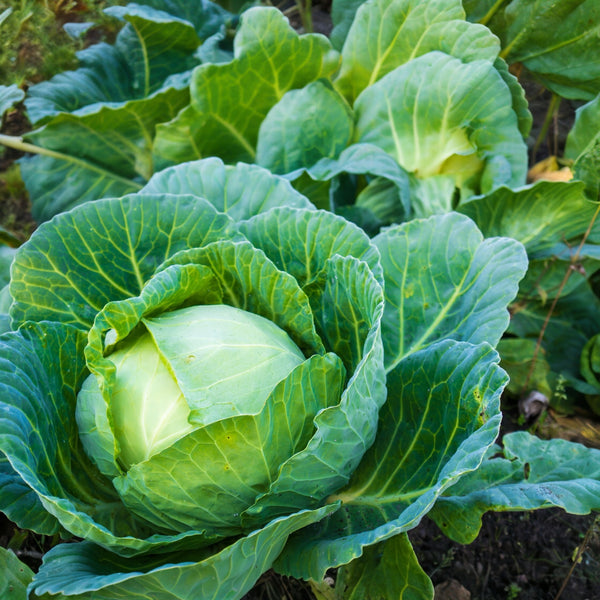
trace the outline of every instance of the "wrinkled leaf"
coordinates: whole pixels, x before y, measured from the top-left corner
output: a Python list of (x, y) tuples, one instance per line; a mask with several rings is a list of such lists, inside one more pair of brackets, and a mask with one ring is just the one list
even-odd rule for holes
[[(526, 147), (519, 130), (517, 118), (512, 108), (512, 97), (508, 87), (490, 61), (474, 61), (466, 64), (457, 59), (438, 52), (431, 52), (400, 66), (366, 89), (356, 101), (356, 141), (378, 146), (394, 157), (403, 168), (424, 180), (436, 176), (452, 177), (463, 197), (480, 192), (487, 192), (502, 184), (514, 186), (525, 183), (526, 167)], [(439, 210), (440, 200), (437, 193), (429, 199), (421, 197), (418, 204), (412, 203), (417, 215), (425, 216)], [(446, 211), (452, 209), (452, 195), (446, 199)]]
[(63, 214), (38, 228), (28, 243), (20, 249), (15, 259), (10, 290), (15, 302), (11, 309), (11, 316), (17, 322), (47, 319), (75, 324), (85, 330), (91, 326), (97, 313), (107, 302), (137, 295), (146, 281), (162, 262), (177, 251), (219, 239), (231, 222), (225, 215), (217, 213), (208, 202), (193, 196), (142, 195), (118, 199), (98, 201)]
[(226, 13), (217, 14), (212, 5), (204, 0), (192, 3), (175, 0), (155, 0), (138, 4), (132, 3), (125, 6), (114, 6), (107, 8), (106, 12), (127, 22), (124, 28), (120, 31), (114, 44), (98, 43), (77, 53), (80, 64), (80, 69), (60, 73), (48, 81), (32, 86), (29, 91), (26, 105), (30, 119), (37, 125), (60, 112), (70, 112), (95, 103), (121, 103), (146, 97), (161, 89), (170, 75), (187, 71), (199, 62), (192, 55), (201, 42), (200, 36), (217, 32), (226, 19)]
[(534, 510), (542, 508), (559, 507), (572, 514), (584, 514), (600, 509), (600, 451), (562, 440), (542, 440), (526, 432), (517, 432), (503, 436), (502, 447), (492, 446), (480, 468), (464, 477), (455, 485), (448, 489), (438, 501), (430, 514), (444, 533), (459, 543), (468, 544), (476, 538), (481, 527), (481, 518), (486, 511), (525, 510)]
[(596, 58), (595, 49), (600, 29), (600, 7), (595, 0), (563, 0), (557, 3), (540, 0), (512, 0), (503, 3), (496, 2), (487, 15), (482, 15), (478, 3), (465, 5), (469, 14), (474, 7), (477, 12), (471, 18), (483, 18), (487, 26), (500, 38), (502, 46), (501, 56), (511, 63), (521, 62), (547, 87), (559, 95), (568, 98), (589, 100), (600, 92), (600, 64)]
[(317, 521), (336, 510), (335, 504), (312, 511), (303, 511), (272, 522), (267, 526), (248, 535), (219, 551), (208, 552), (188, 551), (184, 553), (133, 559), (120, 558), (90, 543), (68, 544), (59, 545), (47, 554), (43, 565), (32, 586), (32, 598), (43, 600), (73, 598), (77, 600), (141, 600), (153, 597), (169, 600), (195, 600), (199, 598), (224, 598), (238, 600), (251, 588), (262, 573), (268, 569), (292, 532)]
[(483, 59), (493, 61), (498, 55), (500, 48), (497, 38), (485, 27), (467, 22), (460, 0), (432, 0), (425, 2), (418, 0), (373, 0), (359, 6), (342, 49), (342, 67), (335, 85), (349, 101), (353, 102), (361, 92), (395, 68), (431, 51), (440, 51), (466, 62)]
[(342, 505), (335, 515), (317, 527), (311, 527), (300, 536), (293, 536), (275, 566), (280, 573), (321, 581), (328, 568), (345, 564), (362, 555), (364, 548), (414, 528), (441, 492), (464, 474), (477, 468), (486, 450), (496, 438), (500, 422), (499, 397), (507, 378), (497, 364), (498, 356), (486, 343), (476, 347), (468, 343), (445, 340), (406, 357), (388, 376), (388, 399), (380, 411), (377, 437), (346, 487), (330, 497), (328, 501), (341, 500)]
[(293, 189), (287, 181), (256, 165), (248, 165), (241, 163), (234, 167), (225, 165), (220, 159), (215, 157), (198, 161), (194, 161), (168, 168), (154, 175), (143, 189), (143, 193), (156, 194), (192, 194), (205, 199), (212, 203), (219, 212), (225, 212), (236, 221), (244, 220), (277, 206), (287, 206), (301, 208), (313, 208), (309, 201)]
[(52, 152), (50, 156), (43, 155), (21, 159), (21, 173), (32, 200), (32, 214), (37, 221), (43, 221), (84, 202), (112, 195), (119, 196), (139, 190), (140, 180), (145, 181), (151, 176), (154, 170), (151, 153), (156, 123), (170, 119), (187, 103), (189, 97), (186, 89), (171, 88), (148, 98), (129, 102), (114, 108), (104, 105), (96, 105), (73, 114), (59, 114), (44, 126), (28, 134), (27, 139)]
[(204, 64), (194, 70), (191, 86), (192, 103), (175, 120), (158, 128), (155, 152), (160, 166), (211, 156), (218, 156), (228, 163), (239, 161), (253, 162), (256, 154), (256, 143), (260, 125), (270, 109), (291, 89), (299, 88), (321, 77), (329, 76), (337, 67), (338, 56), (325, 36), (317, 34), (298, 35), (290, 26), (286, 18), (276, 8), (256, 7), (243, 13), (240, 27), (234, 40), (234, 60), (224, 64)]
[[(380, 251), (384, 271), (386, 304), (383, 323), (386, 364), (389, 370), (406, 356), (439, 340), (446, 339), (464, 340), (473, 343), (487, 342), (493, 345), (497, 343), (509, 323), (509, 315), (506, 306), (516, 296), (518, 283), (525, 271), (527, 263), (523, 246), (507, 238), (495, 238), (484, 240), (473, 222), (455, 213), (423, 220), (414, 220), (403, 225), (389, 228), (373, 239)], [(461, 240), (460, 247), (455, 244), (456, 238)]]

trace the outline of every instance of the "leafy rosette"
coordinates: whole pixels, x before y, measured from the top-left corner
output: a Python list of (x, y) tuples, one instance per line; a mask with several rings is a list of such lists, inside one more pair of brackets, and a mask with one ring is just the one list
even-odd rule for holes
[[(338, 507), (323, 500), (347, 482), (375, 436), (378, 411), (386, 396), (381, 327), (383, 296), (378, 252), (365, 234), (336, 215), (316, 211), (284, 182), (267, 177), (270, 188), (265, 188), (263, 169), (245, 169), (261, 189), (262, 208), (253, 207), (251, 190), (236, 204), (231, 196), (237, 173), (230, 175), (221, 197), (235, 205), (231, 212), (253, 211), (253, 217), (237, 222), (198, 196), (143, 194), (85, 204), (41, 226), (15, 258), (11, 284), (13, 324), (22, 327), (3, 338), (1, 447), (4, 457), (2, 507), (20, 525), (45, 533), (66, 532), (95, 543), (123, 557), (193, 548), (194, 552), (225, 539), (225, 558), (211, 550), (212, 561), (251, 559), (237, 578), (212, 582), (226, 597), (244, 587), (248, 588), (277, 555), (290, 532), (323, 517)], [(51, 593), (54, 585), (48, 580), (36, 594)], [(286, 244), (272, 243), (279, 235)]]
[(508, 324), (507, 308), (527, 263), (522, 245), (505, 237), (485, 240), (470, 219), (454, 213), (389, 228), (373, 239), (340, 216), (317, 210), (285, 181), (256, 166), (225, 167), (217, 158), (177, 166), (157, 174), (140, 194), (86, 203), (43, 224), (15, 256), (10, 282), (12, 330), (0, 338), (0, 469), (2, 510), (18, 525), (42, 533), (81, 537), (82, 543), (61, 544), (49, 552), (28, 590), (30, 598), (240, 598), (271, 565), (285, 573), (319, 582), (327, 568), (341, 566), (339, 584), (362, 596), (363, 573), (383, 556), (404, 566), (387, 580), (396, 598), (407, 580), (427, 596), (432, 585), (420, 569), (404, 532), (415, 526), (449, 487), (478, 468), (499, 432), (499, 397), (507, 379), (493, 348)]

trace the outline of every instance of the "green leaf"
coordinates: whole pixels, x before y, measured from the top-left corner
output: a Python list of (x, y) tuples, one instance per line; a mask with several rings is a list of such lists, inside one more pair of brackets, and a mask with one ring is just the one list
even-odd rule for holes
[[(59, 523), (53, 516), (45, 510), (39, 498), (12, 467), (4, 454), (0, 451), (0, 483), (2, 494), (0, 502), (0, 510), (10, 519), (24, 529), (28, 529), (42, 535), (54, 535), (60, 531)], [(8, 390), (3, 384), (2, 388), (4, 393)]]
[(590, 199), (597, 200), (600, 186), (600, 178), (598, 174), (600, 163), (600, 94), (595, 99), (580, 107), (576, 111), (575, 121), (567, 136), (565, 151), (565, 157), (574, 161), (574, 177), (586, 182), (586, 190)]
[(508, 373), (510, 380), (507, 386), (507, 391), (517, 397), (521, 397), (524, 391), (537, 390), (549, 399), (553, 396), (554, 382), (549, 364), (542, 353), (538, 353), (534, 365), (532, 360), (537, 346), (537, 341), (532, 339), (512, 338), (504, 338), (498, 344), (497, 349), (501, 356), (501, 367)]
[(510, 90), (512, 95), (513, 104), (513, 109), (518, 119), (519, 129), (523, 138), (527, 140), (531, 130), (533, 121), (533, 117), (529, 109), (529, 105), (524, 88), (520, 84), (518, 78), (513, 75), (509, 70), (509, 65), (501, 58), (497, 58), (494, 62), (494, 66)]
[(174, 83), (166, 80), (169, 76), (187, 71), (199, 63), (193, 54), (201, 42), (200, 38), (216, 33), (227, 18), (227, 14), (211, 3), (203, 1), (191, 3), (178, 0), (156, 0), (137, 4), (131, 3), (126, 6), (114, 6), (107, 8), (104, 12), (128, 22), (119, 33), (114, 45), (99, 43), (77, 53), (81, 67), (77, 70), (60, 73), (50, 80), (30, 87), (26, 104), (29, 116), (33, 123), (38, 124), (61, 112), (70, 112), (95, 103), (123, 103), (144, 98), (165, 87), (172, 87)]
[[(210, 244), (200, 248), (191, 248), (176, 254), (162, 265), (161, 270), (173, 265), (195, 264), (209, 267), (217, 283), (220, 293), (220, 302), (263, 316), (285, 330), (301, 349), (308, 355), (323, 352), (323, 346), (315, 331), (315, 325), (308, 298), (292, 275), (279, 269), (264, 254), (247, 242), (233, 242), (228, 240)], [(195, 295), (201, 295), (205, 290), (199, 289)]]
[[(58, 532), (57, 522), (73, 536), (84, 538), (122, 555), (134, 555), (168, 549), (196, 548), (206, 537), (203, 532), (192, 530), (176, 535), (160, 535), (126, 509), (117, 495), (110, 480), (102, 476), (88, 458), (81, 445), (75, 415), (76, 395), (88, 373), (84, 357), (86, 335), (77, 328), (59, 323), (26, 323), (16, 332), (6, 334), (0, 338), (0, 384), (2, 391), (0, 401), (0, 455), (8, 459), (14, 473), (1, 461), (3, 483), (8, 482), (7, 495), (1, 500), (8, 503), (11, 519), (21, 526), (34, 526), (37, 531), (47, 534)], [(24, 502), (16, 504), (19, 494)]]
[(335, 587), (338, 597), (345, 600), (380, 600), (385, 598), (403, 600), (433, 600), (434, 591), (432, 582), (420, 566), (411, 544), (406, 534), (400, 534), (382, 543), (366, 548), (362, 556), (339, 570)]
[(168, 168), (154, 175), (143, 189), (144, 194), (191, 194), (204, 198), (214, 205), (217, 210), (228, 214), (235, 221), (241, 221), (280, 205), (300, 208), (313, 208), (310, 202), (303, 196), (294, 190), (287, 180), (276, 176), (259, 166), (240, 163), (234, 167), (225, 165), (219, 158), (213, 157)]
[(45, 126), (28, 134), (27, 139), (42, 147), (41, 155), (21, 160), (21, 173), (32, 200), (32, 214), (37, 221), (43, 221), (84, 202), (112, 195), (120, 196), (140, 189), (139, 179), (146, 180), (151, 176), (154, 170), (151, 153), (156, 124), (171, 119), (188, 101), (189, 97), (187, 89), (170, 88), (148, 98), (130, 101), (115, 107), (101, 104), (96, 104), (72, 114), (59, 114), (51, 119)]
[(460, 0), (432, 0), (425, 2), (410, 0), (375, 0), (363, 4), (358, 8), (342, 49), (342, 67), (335, 86), (352, 103), (364, 89), (370, 86), (397, 67), (431, 51), (440, 51), (466, 62), (482, 59), (494, 61), (500, 50), (498, 39), (485, 27), (467, 22)]
[(195, 600), (199, 598), (223, 598), (238, 600), (251, 588), (262, 573), (269, 569), (291, 533), (319, 520), (336, 510), (337, 506), (331, 505), (312, 511), (304, 511), (273, 521), (265, 527), (239, 539), (221, 550), (213, 549), (206, 552), (188, 551), (183, 553), (132, 559), (119, 558), (90, 543), (68, 544), (59, 545), (46, 555), (44, 563), (32, 585), (32, 598), (40, 600), (62, 600), (69, 598), (76, 600), (141, 600), (153, 597), (169, 600)]
[(557, 4), (549, 3), (544, 0), (513, 0), (502, 3), (501, 10), (494, 11), (486, 21), (487, 26), (500, 38), (502, 46), (501, 56), (511, 63), (521, 62), (529, 70), (547, 87), (559, 95), (568, 98), (589, 100), (600, 92), (600, 66), (594, 52), (594, 43), (600, 31), (600, 7), (595, 0), (564, 0)]
[(60, 216), (38, 228), (28, 243), (20, 248), (15, 258), (10, 289), (14, 300), (10, 315), (16, 324), (29, 320), (47, 319), (75, 324), (85, 330), (91, 326), (97, 313), (108, 302), (137, 295), (158, 266), (179, 250), (202, 245), (221, 238), (230, 226), (230, 218), (217, 212), (208, 202), (193, 196), (149, 195), (137, 195), (118, 199), (104, 200), (84, 205)]
[(25, 93), (19, 89), (17, 85), (13, 84), (8, 86), (4, 85), (0, 85), (0, 120), (2, 119), (3, 115), (17, 103), (21, 101), (25, 97)]
[(341, 50), (342, 47), (355, 17), (356, 12), (359, 6), (367, 0), (333, 0), (331, 7), (331, 15), (333, 27), (330, 37), (332, 44), (337, 50)]
[(555, 182), (541, 181), (531, 185), (516, 189), (503, 186), (482, 197), (475, 198), (458, 206), (458, 211), (473, 219), (485, 237), (500, 236), (511, 237), (523, 243), (530, 255), (547, 251), (558, 243), (572, 240), (580, 236), (586, 231), (594, 216), (597, 206), (585, 198), (584, 185), (580, 182)]
[(256, 162), (275, 173), (282, 174), (313, 165), (322, 157), (336, 158), (349, 143), (353, 132), (353, 117), (349, 107), (341, 96), (326, 81), (321, 80), (309, 84), (301, 90), (291, 90), (270, 110), (260, 126), (257, 144)]
[(239, 161), (254, 162), (259, 127), (268, 112), (289, 90), (302, 87), (318, 78), (330, 75), (338, 67), (338, 56), (325, 36), (317, 34), (298, 35), (278, 9), (265, 7), (254, 7), (243, 13), (240, 27), (234, 40), (234, 60), (225, 64), (206, 64), (195, 68), (191, 86), (192, 106), (183, 111), (177, 119), (158, 128), (155, 151), (162, 166), (166, 166), (171, 161), (179, 162), (210, 156), (218, 156), (228, 163)]
[(19, 560), (12, 551), (0, 547), (0, 596), (5, 600), (27, 600), (27, 587), (33, 578), (34, 574), (32, 570)]
[(524, 249), (518, 242), (505, 238), (484, 239), (472, 221), (454, 212), (424, 220), (416, 220), (386, 230), (373, 239), (381, 254), (384, 271), (386, 302), (383, 323), (383, 335), (387, 368), (392, 368), (406, 356), (439, 340), (452, 339), (475, 343), (487, 342), (495, 346), (509, 324), (508, 303), (516, 296), (518, 283), (525, 272), (527, 263)]
[(579, 358), (584, 346), (589, 338), (600, 330), (600, 301), (591, 288), (588, 282), (584, 282), (569, 294), (561, 297), (555, 306), (548, 323), (544, 325), (551, 307), (539, 301), (526, 297), (519, 297), (512, 311), (513, 312), (508, 332), (521, 338), (537, 339), (544, 326), (544, 336), (542, 346), (547, 360), (553, 372), (564, 376), (570, 385), (577, 385), (577, 381), (581, 380)]
[(16, 250), (12, 248), (6, 246), (0, 245), (0, 288), (2, 288), (8, 284), (10, 280), (10, 267), (13, 261)]
[(492, 445), (497, 435), (500, 421), (499, 398), (507, 379), (506, 374), (497, 366), (498, 356), (486, 343), (476, 346), (463, 342), (445, 340), (406, 357), (388, 376), (388, 399), (380, 411), (377, 437), (351, 478), (348, 486), (329, 497), (328, 501), (342, 500), (342, 505), (333, 517), (293, 538), (276, 564), (277, 571), (293, 576), (321, 580), (328, 568), (345, 564), (362, 555), (364, 548), (414, 528), (445, 488), (479, 466), (487, 448)]
[[(398, 222), (411, 213), (410, 198), (410, 178), (407, 172), (386, 152), (374, 144), (353, 144), (342, 152), (337, 159), (324, 158), (306, 171), (311, 178), (321, 182), (331, 180), (345, 173), (356, 175), (364, 175), (384, 178), (394, 183), (398, 191), (398, 205), (395, 211), (391, 211)], [(353, 196), (351, 203), (355, 200)], [(291, 177), (296, 174), (290, 174)]]
[(378, 253), (364, 232), (344, 219), (324, 211), (308, 211), (291, 208), (280, 208), (255, 216), (239, 226), (240, 230), (252, 243), (255, 247), (262, 249), (278, 268), (294, 277), (302, 288), (308, 291), (307, 286), (314, 282), (324, 270), (328, 259), (334, 255), (352, 256), (367, 263), (379, 282), (384, 282)]
[(461, 479), (457, 484), (447, 490), (436, 504), (430, 515), (446, 535), (463, 545), (472, 542), (478, 535), (483, 514), (488, 511), (519, 511), (555, 507), (559, 507), (572, 514), (587, 514), (593, 510), (600, 510), (600, 451), (560, 439), (542, 440), (526, 432), (516, 432), (503, 436), (502, 447), (493, 446), (479, 469)]
[(268, 490), (246, 514), (250, 520), (259, 518), (265, 510), (273, 514), (284, 514), (302, 506), (317, 506), (331, 493), (347, 482), (365, 452), (375, 437), (378, 411), (385, 400), (385, 378), (380, 330), (382, 303), (382, 290), (365, 263), (360, 263), (353, 257), (334, 256), (328, 262), (320, 280), (314, 287), (318, 287), (318, 296), (313, 298), (313, 307), (319, 306), (316, 317), (328, 349), (332, 350), (342, 358), (349, 377), (339, 403), (320, 412), (315, 419), (316, 430), (306, 447), (282, 464), (279, 475)]
[(507, 0), (463, 0), (463, 5), (469, 20), (475, 22), (481, 22), (485, 24), (493, 14), (499, 10), (506, 1)]
[(589, 150), (599, 136), (600, 122), (600, 94), (594, 99), (575, 110), (575, 121), (567, 136), (565, 151), (565, 157), (575, 161), (580, 155)]
[[(517, 118), (512, 108), (512, 96), (510, 90), (491, 62), (483, 60), (474, 61), (466, 64), (457, 59), (439, 52), (431, 52), (400, 66), (363, 91), (355, 103), (356, 118), (355, 141), (377, 145), (395, 158), (400, 165), (419, 179), (440, 175), (452, 176), (463, 197), (480, 191), (487, 192), (502, 184), (514, 186), (525, 183), (526, 167), (526, 147), (519, 130)], [(426, 203), (418, 207), (420, 214), (425, 215), (431, 212)]]

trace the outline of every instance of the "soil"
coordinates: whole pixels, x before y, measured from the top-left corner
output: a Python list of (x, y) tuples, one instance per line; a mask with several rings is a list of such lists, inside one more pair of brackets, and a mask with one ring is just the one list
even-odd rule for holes
[[(600, 520), (593, 515), (569, 515), (560, 510), (550, 509), (529, 513), (515, 513), (485, 514), (480, 535), (476, 541), (466, 546), (459, 545), (444, 537), (433, 523), (427, 519), (408, 534), (421, 564), (436, 586), (436, 600), (575, 600), (594, 600), (600, 597)], [(15, 182), (15, 161), (20, 155), (8, 149), (0, 156), (0, 225), (25, 240), (35, 228), (24, 187)], [(21, 531), (0, 512), (0, 546), (15, 548), (18, 556), (35, 570), (39, 567), (42, 555), (56, 540)], [(307, 584), (267, 572), (245, 600), (310, 600), (314, 598)], [(550, 124), (549, 133), (536, 150), (534, 161), (550, 155), (559, 155), (564, 143), (565, 132), (569, 130), (576, 104), (564, 102)], [(526, 87), (535, 121), (531, 140), (536, 139), (542, 127), (550, 100), (548, 92), (530, 81)], [(21, 135), (30, 127), (20, 106), (5, 118), (0, 131), (10, 135)], [(313, 1), (313, 27), (316, 32), (327, 33), (331, 27), (329, 15), (330, 0)], [(294, 9), (295, 2), (282, 2), (289, 11), (290, 22), (300, 29), (302, 25), (299, 14)], [(506, 416), (511, 430), (519, 415), (514, 411)], [(33, 50), (29, 60), (36, 61), (36, 55)]]

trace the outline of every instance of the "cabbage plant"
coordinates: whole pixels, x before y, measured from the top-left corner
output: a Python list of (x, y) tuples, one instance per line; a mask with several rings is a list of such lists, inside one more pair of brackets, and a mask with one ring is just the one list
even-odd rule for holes
[[(494, 347), (508, 324), (507, 308), (527, 265), (523, 246), (510, 238), (484, 238), (469, 217), (453, 213), (391, 227), (372, 239), (342, 217), (316, 209), (287, 182), (256, 166), (227, 167), (215, 158), (163, 170), (139, 194), (87, 203), (45, 222), (15, 254), (10, 285), (12, 330), (0, 337), (0, 509), (19, 526), (41, 534), (80, 539), (50, 549), (27, 591), (30, 599), (241, 598), (268, 568), (320, 584), (328, 568), (339, 567), (337, 597), (367, 597), (365, 584), (385, 598), (433, 596), (432, 584), (419, 566), (406, 534), (435, 506), (435, 518), (455, 536), (465, 518), (456, 507), (476, 505), (469, 513), (469, 532), (476, 530), (477, 515), (503, 501), (502, 508), (515, 508), (528, 492), (532, 507), (555, 505), (585, 512), (596, 506), (588, 497), (566, 507), (552, 485), (553, 469), (531, 482), (511, 476), (521, 495), (506, 489), (506, 465), (520, 462), (494, 445), (500, 422), (499, 398), (507, 380)], [(586, 450), (572, 445), (566, 450), (584, 457), (568, 472), (583, 478), (581, 465), (594, 463)], [(600, 486), (598, 473), (587, 472), (590, 491)]]

